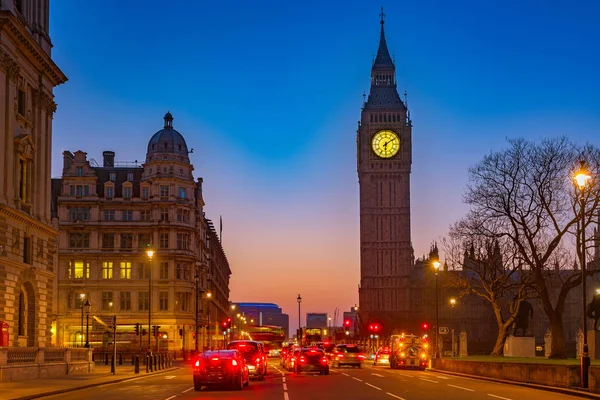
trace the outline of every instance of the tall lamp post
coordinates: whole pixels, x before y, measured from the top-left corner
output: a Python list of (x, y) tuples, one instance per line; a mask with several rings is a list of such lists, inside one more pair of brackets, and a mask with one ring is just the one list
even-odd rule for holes
[[(302, 299), (299, 293), (297, 298), (298, 306), (298, 333), (300, 333), (301, 327), (301, 305)], [(302, 337), (299, 337), (298, 340), (300, 346), (302, 346)]]
[(151, 351), (151, 338), (152, 334), (151, 323), (152, 298), (152, 283), (151, 279), (152, 275), (152, 264), (154, 251), (150, 249), (146, 251), (149, 260), (148, 283), (148, 339), (148, 343), (147, 350), (149, 354)]
[(586, 256), (585, 233), (585, 198), (584, 198), (586, 183), (592, 178), (587, 172), (585, 165), (585, 160), (580, 161), (580, 170), (574, 178), (576, 184), (580, 191), (580, 224), (579, 222), (581, 248), (580, 253), (581, 274), (582, 288), (582, 314), (583, 336), (583, 348), (581, 354), (580, 368), (582, 388), (588, 388), (588, 374), (590, 362), (587, 337), (586, 296)]
[(198, 321), (199, 315), (198, 293), (199, 277), (197, 269), (196, 272), (194, 279), (195, 279), (195, 346), (194, 344), (195, 353), (197, 356), (199, 347), (198, 348), (199, 334), (199, 319)]
[(211, 312), (210, 301), (212, 297), (212, 293), (210, 292), (206, 292), (205, 295), (208, 300), (207, 311), (207, 332), (208, 342), (207, 344), (209, 349), (212, 349), (211, 344), (212, 340), (211, 333), (211, 324), (210, 320)]
[(80, 345), (83, 346), (83, 339), (84, 321), (84, 304), (83, 300), (85, 299), (86, 295), (83, 293), (80, 294), (81, 306), (81, 326)]
[(353, 308), (354, 312), (354, 336), (355, 340), (357, 339), (356, 336), (357, 336), (358, 326), (358, 306), (355, 304)]
[(450, 298), (451, 312), (452, 335), (452, 354), (454, 358), (456, 356), (455, 345), (455, 338), (454, 319), (454, 308), (456, 304), (456, 299), (454, 298)]
[(91, 307), (91, 304), (88, 297), (82, 309), (85, 308), (86, 316), (86, 342), (84, 346), (84, 347), (88, 348), (90, 347), (89, 338), (89, 315)]
[(439, 301), (438, 278), (438, 274), (440, 266), (440, 262), (436, 260), (433, 264), (435, 271), (435, 349), (434, 358), (437, 359), (439, 358)]

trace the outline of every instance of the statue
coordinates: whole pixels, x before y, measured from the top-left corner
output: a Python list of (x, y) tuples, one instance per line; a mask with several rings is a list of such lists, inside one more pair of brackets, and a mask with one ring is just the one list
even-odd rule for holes
[(593, 318), (594, 320), (594, 331), (598, 330), (598, 321), (600, 318), (600, 293), (596, 292), (593, 297), (592, 301), (587, 305), (586, 314), (587, 318)]
[[(513, 325), (513, 336), (526, 336), (529, 324), (529, 319), (533, 317), (533, 308), (531, 304), (527, 301), (523, 300), (520, 305), (519, 309), (515, 317), (515, 321)], [(516, 307), (517, 302), (516, 298), (515, 298), (511, 307), (511, 312), (514, 312), (514, 307)]]

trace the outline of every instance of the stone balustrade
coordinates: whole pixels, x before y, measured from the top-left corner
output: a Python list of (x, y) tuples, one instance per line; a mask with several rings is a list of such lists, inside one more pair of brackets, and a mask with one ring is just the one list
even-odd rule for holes
[(0, 382), (16, 381), (41, 378), (58, 377), (76, 373), (88, 373), (93, 371), (95, 365), (92, 359), (92, 349), (84, 348), (42, 348), (20, 347), (0, 347)]

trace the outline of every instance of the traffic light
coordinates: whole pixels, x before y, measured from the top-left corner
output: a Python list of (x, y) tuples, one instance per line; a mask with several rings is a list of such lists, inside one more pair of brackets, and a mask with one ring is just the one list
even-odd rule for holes
[(425, 322), (425, 323), (422, 324), (422, 329), (424, 330), (428, 330), (429, 328), (429, 324)]
[(228, 317), (230, 318), (227, 318), (227, 326), (225, 327), (230, 328), (231, 328), (232, 322), (232, 318)]
[(142, 329), (141, 331), (141, 335), (143, 336), (147, 335), (147, 333), (146, 329)]
[(135, 324), (135, 328), (134, 328), (136, 336), (138, 336), (140, 333), (140, 325), (141, 324), (137, 323)]
[(154, 325), (153, 327), (152, 325), (152, 330), (153, 336), (158, 337), (159, 333), (160, 326), (156, 325)]
[(344, 325), (347, 330), (350, 327), (351, 321), (347, 319), (347, 320), (344, 321)]

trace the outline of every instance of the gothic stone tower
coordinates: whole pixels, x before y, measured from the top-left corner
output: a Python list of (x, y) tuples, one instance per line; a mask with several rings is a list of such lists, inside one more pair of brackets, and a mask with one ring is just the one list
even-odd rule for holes
[(383, 330), (387, 335), (394, 329), (406, 328), (409, 318), (410, 273), (413, 262), (410, 223), (410, 186), (412, 125), (407, 107), (398, 94), (396, 85), (395, 66), (389, 54), (384, 33), (384, 21), (382, 12), (380, 41), (376, 58), (372, 65), (370, 94), (363, 107), (357, 133), (357, 164), (360, 192), (360, 251), (361, 279), (359, 291), (359, 310), (362, 326), (375, 321), (380, 322)]

